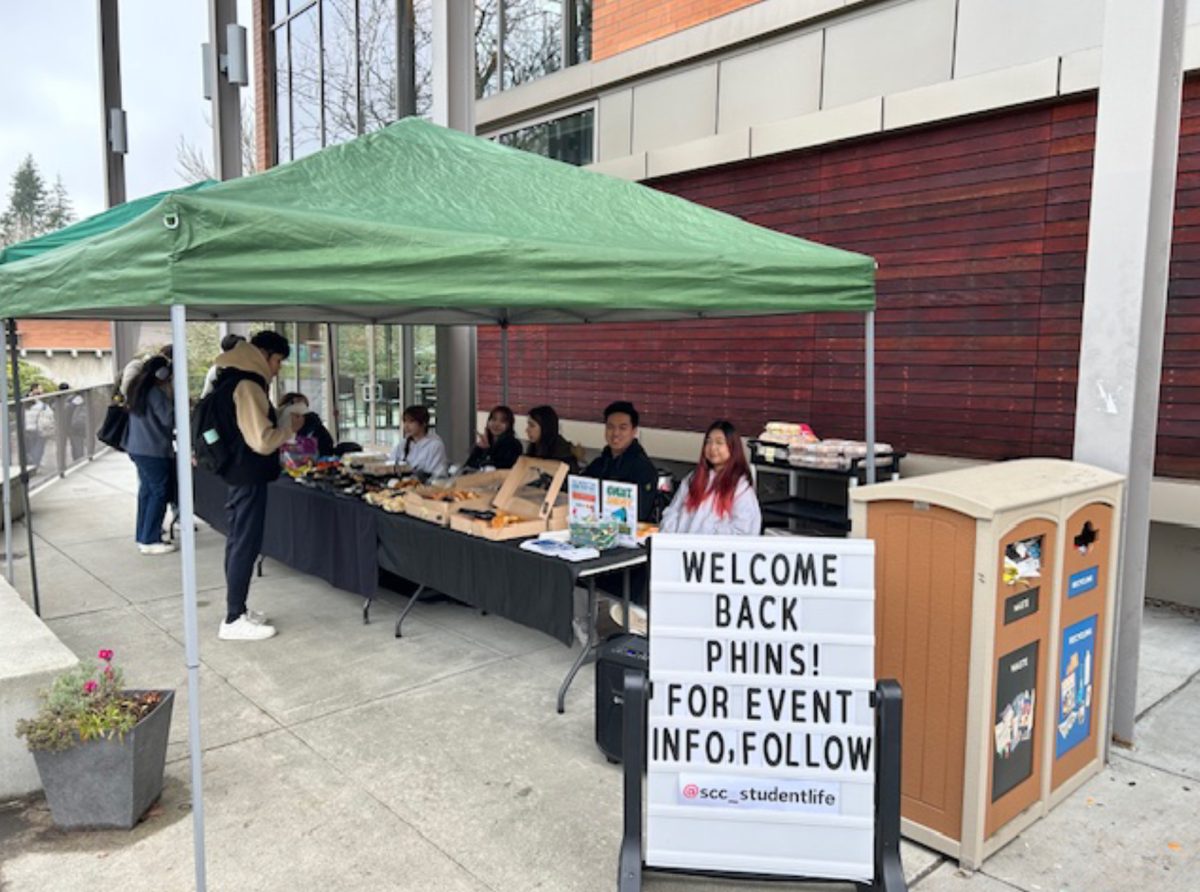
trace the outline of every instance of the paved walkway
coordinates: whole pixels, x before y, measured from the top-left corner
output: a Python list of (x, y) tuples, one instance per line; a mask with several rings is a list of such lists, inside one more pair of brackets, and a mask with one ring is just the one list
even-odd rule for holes
[[(281, 635), (265, 643), (219, 642), (215, 635), (223, 610), (222, 537), (202, 526), (197, 534), (200, 595), (202, 728), (210, 890), (413, 890), (417, 892), (612, 892), (615, 882), (621, 799), (620, 770), (607, 764), (592, 742), (592, 673), (585, 668), (572, 688), (564, 717), (554, 712), (554, 695), (574, 653), (538, 633), (449, 603), (417, 607), (398, 642), (391, 631), (404, 598), (385, 594), (364, 627), (358, 598), (272, 563), (252, 588), (251, 604), (276, 620)], [(0, 889), (11, 892), (100, 889), (165, 892), (193, 887), (186, 685), (178, 559), (138, 555), (133, 542), (135, 475), (127, 458), (112, 455), (34, 497), (42, 612), (58, 636), (82, 658), (111, 647), (133, 685), (177, 688), (165, 795), (133, 832), (62, 833), (53, 828), (43, 800), (0, 806)], [(1167, 608), (1146, 611), (1138, 747), (1115, 755), (1111, 766), (968, 878), (938, 854), (904, 843), (905, 870), (916, 892), (1042, 892), (1046, 890), (1200, 890), (1200, 620)], [(647, 882), (649, 892), (710, 892), (719, 888), (813, 888), (714, 884), (660, 877)], [(21, 561), (19, 589), (29, 592), (27, 561)]]

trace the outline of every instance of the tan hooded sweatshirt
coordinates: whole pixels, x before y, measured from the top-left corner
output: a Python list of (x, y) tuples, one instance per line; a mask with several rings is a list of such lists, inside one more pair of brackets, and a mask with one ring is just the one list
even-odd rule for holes
[[(270, 417), (270, 404), (265, 390), (252, 380), (242, 380), (236, 386), (233, 397), (238, 427), (249, 449), (261, 455), (269, 455), (277, 451), (291, 436), (291, 431), (276, 428)], [(266, 357), (262, 351), (248, 342), (243, 341), (218, 356), (215, 364), (219, 369), (230, 368), (258, 374), (269, 384), (272, 376)]]

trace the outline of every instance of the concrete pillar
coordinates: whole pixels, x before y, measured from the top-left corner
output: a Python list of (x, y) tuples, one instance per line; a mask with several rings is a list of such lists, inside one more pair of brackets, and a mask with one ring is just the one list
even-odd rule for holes
[[(475, 127), (474, 5), (453, 0), (434, 0), (433, 63), (433, 121), (439, 125), (473, 134)], [(437, 333), (437, 431), (446, 444), (451, 463), (461, 463), (469, 452), (475, 423), (476, 383), (476, 341), (474, 328), (465, 326), (441, 326)]]
[(1153, 473), (1179, 131), (1186, 0), (1108, 0), (1106, 8), (1077, 398), (1074, 458), (1127, 475), (1118, 576), (1118, 609), (1111, 735), (1119, 742), (1133, 742), (1141, 623), (1147, 568), (1150, 488)]
[(220, 69), (220, 58), (227, 53), (226, 25), (237, 23), (237, 0), (209, 0), (209, 44), (212, 49), (208, 58), (208, 80), (215, 86), (211, 96), (215, 179), (224, 181), (242, 176), (240, 98), (238, 86), (230, 82)]
[[(124, 159), (124, 152), (114, 152), (110, 140), (111, 110), (122, 108), (122, 98), (120, 66), (119, 17), (118, 0), (97, 0), (101, 97), (101, 126), (106, 208), (111, 208), (127, 201)], [(112, 346), (113, 378), (118, 379), (123, 369), (136, 353), (140, 327), (139, 323), (113, 322), (110, 329)]]

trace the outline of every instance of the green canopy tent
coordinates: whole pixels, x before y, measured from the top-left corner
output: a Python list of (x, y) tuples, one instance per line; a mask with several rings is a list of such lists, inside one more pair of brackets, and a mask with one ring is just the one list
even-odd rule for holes
[[(851, 311), (866, 313), (866, 437), (874, 440), (873, 324), (875, 263), (871, 258), (787, 236), (645, 187), (607, 177), (410, 118), (374, 133), (251, 177), (168, 194), (135, 215), (49, 250), (0, 266), (0, 317), (172, 319), (176, 363), (186, 366), (185, 321), (278, 319), (289, 321), (501, 325), (656, 320)], [(185, 631), (191, 728), (191, 755), (198, 880), (203, 878), (203, 817), (200, 764), (195, 558), (186, 375), (175, 378)], [(502, 342), (502, 374), (506, 377), (506, 338)]]
[[(64, 246), (90, 238), (120, 227), (144, 214), (174, 192), (190, 192), (214, 186), (216, 181), (206, 180), (177, 190), (168, 190), (132, 200), (68, 226), (0, 249), (0, 266), (27, 259)], [(8, 413), (0, 414), (0, 460), (5, 465), (3, 507), (6, 577), (11, 581), (13, 577), (12, 520), (11, 500), (8, 478), (11, 461), (11, 443)], [(30, 560), (32, 589), (35, 611), (40, 615), (39, 593), (32, 526), (29, 518), (28, 479), (23, 438), (18, 438), (18, 446)], [(11, 316), (8, 321), (7, 337), (13, 352), (13, 387), (19, 387), (15, 326)], [(0, 405), (8, 405), (8, 382), (6, 377), (0, 377)], [(23, 406), (18, 392), (15, 400), (17, 429), (23, 428)]]

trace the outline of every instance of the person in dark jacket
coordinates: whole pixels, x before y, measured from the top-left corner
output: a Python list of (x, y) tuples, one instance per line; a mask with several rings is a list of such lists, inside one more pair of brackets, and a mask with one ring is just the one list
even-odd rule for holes
[(569, 473), (578, 474), (579, 464), (573, 452), (572, 444), (561, 435), (559, 429), (560, 425), (557, 413), (551, 406), (545, 405), (530, 409), (526, 426), (526, 435), (529, 442), (526, 453), (530, 457), (562, 461), (568, 465)]
[(315, 440), (319, 456), (335, 456), (335, 445), (333, 437), (321, 420), (318, 414), (310, 410), (308, 398), (300, 392), (289, 392), (282, 397), (278, 407), (281, 415), (300, 415), (302, 419), (301, 427), (295, 433), (295, 437), (309, 437)]
[(170, 360), (160, 354), (147, 360), (130, 382), (127, 395), (129, 417), (123, 447), (137, 468), (139, 481), (136, 528), (136, 540), (141, 554), (153, 555), (173, 552), (176, 546), (162, 541), (162, 526), (168, 503), (173, 498), (174, 427), (174, 411), (171, 389), (172, 368)]
[(652, 521), (654, 514), (654, 498), (658, 472), (638, 440), (639, 414), (631, 401), (616, 401), (607, 406), (604, 413), (606, 446), (601, 455), (587, 466), (583, 476), (636, 484), (638, 497), (638, 520), (642, 522)]
[(484, 433), (479, 436), (475, 446), (464, 464), (464, 468), (479, 470), (485, 468), (493, 468), (499, 470), (512, 468), (522, 453), (522, 447), (515, 434), (515, 418), (511, 408), (505, 405), (498, 405), (492, 409), (489, 415)]
[(218, 372), (212, 396), (219, 416), (219, 431), (232, 442), (233, 459), (221, 475), (229, 487), (226, 506), (228, 531), (225, 554), (227, 593), (227, 614), (217, 633), (222, 640), (263, 640), (277, 634), (264, 615), (247, 609), (248, 591), (254, 564), (262, 546), (267, 498), (267, 486), (280, 475), (279, 449), (303, 425), (303, 416), (296, 414), (286, 429), (277, 428), (275, 411), (268, 398), (268, 385), (291, 352), (287, 339), (274, 331), (262, 331), (217, 357)]

